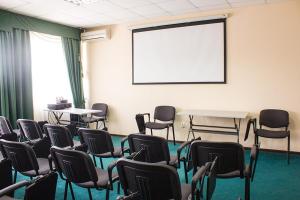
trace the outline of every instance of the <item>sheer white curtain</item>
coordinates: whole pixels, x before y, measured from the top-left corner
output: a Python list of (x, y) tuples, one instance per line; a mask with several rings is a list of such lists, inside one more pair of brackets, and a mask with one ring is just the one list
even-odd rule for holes
[(61, 37), (45, 34), (34, 32), (30, 32), (31, 47), (32, 65), (33, 98), (34, 114), (34, 120), (47, 120), (47, 113), (44, 112), (44, 110), (47, 106), (47, 104), (56, 102), (56, 97), (62, 97), (66, 99), (70, 102), (72, 102), (72, 96), (69, 79), (65, 58), (62, 45)]

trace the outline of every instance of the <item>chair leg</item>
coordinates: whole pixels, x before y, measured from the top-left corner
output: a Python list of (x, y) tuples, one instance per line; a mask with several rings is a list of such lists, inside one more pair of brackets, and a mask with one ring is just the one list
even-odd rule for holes
[(175, 141), (175, 136), (174, 125), (172, 125), (173, 139), (174, 146), (176, 144)]
[(70, 189), (72, 198), (72, 200), (75, 200), (75, 196), (74, 193), (71, 182), (69, 182)]
[(94, 155), (91, 157), (93, 157), (93, 161), (96, 168), (97, 166), (96, 160)]
[(103, 125), (105, 129), (106, 127), (105, 120), (103, 120)]
[(98, 120), (96, 123), (96, 129), (98, 129)]
[(153, 136), (153, 132), (151, 128), (150, 130), (151, 132), (151, 136)]
[(288, 164), (290, 164), (290, 134), (288, 137), (288, 147), (287, 156)]
[(250, 178), (249, 177), (245, 177), (245, 200), (250, 200)]
[(109, 195), (110, 191), (108, 187), (106, 190), (106, 200), (109, 200)]
[(120, 180), (118, 183), (117, 193), (120, 194)]
[(166, 138), (168, 142), (169, 130), (169, 126), (167, 129), (167, 135)]
[(102, 169), (104, 169), (102, 158), (100, 157), (101, 170)]
[(259, 142), (259, 138), (258, 135), (255, 135), (255, 143), (257, 146)]
[(68, 199), (67, 198), (68, 186), (68, 182), (66, 181), (65, 185), (64, 196), (64, 200)]
[(15, 169), (14, 176), (14, 183), (16, 183), (17, 177), (17, 171)]
[(184, 160), (184, 165), (185, 179), (186, 183), (188, 183), (188, 174), (186, 166), (186, 160)]
[(92, 197), (91, 190), (92, 189), (88, 188), (89, 199), (92, 200)]

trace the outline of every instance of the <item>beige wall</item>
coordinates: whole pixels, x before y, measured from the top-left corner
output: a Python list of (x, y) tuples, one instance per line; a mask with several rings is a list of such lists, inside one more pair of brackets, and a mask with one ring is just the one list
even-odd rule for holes
[[(161, 21), (173, 19), (194, 17), (231, 12), (227, 25), (227, 49), (228, 55), (227, 76), (228, 84), (164, 85), (131, 85), (131, 34), (127, 24), (111, 26), (112, 36), (111, 40), (105, 41), (90, 42), (87, 46), (90, 86), (90, 103), (97, 102), (105, 102), (109, 104), (110, 111), (109, 122), (109, 129), (112, 133), (125, 134), (136, 132), (137, 128), (134, 119), (135, 113), (149, 112), (153, 113), (155, 105), (173, 105), (179, 110), (196, 108), (205, 109), (240, 110), (249, 111), (253, 117), (258, 114), (261, 109), (268, 108), (276, 108), (285, 109), (290, 112), (292, 137), (291, 148), (295, 151), (300, 151), (300, 19), (300, 0), (286, 2), (214, 12), (198, 13), (182, 16), (161, 18), (152, 21)], [(262, 140), (262, 148), (286, 149), (287, 140)], [(181, 122), (187, 122), (186, 118), (176, 117), (176, 137), (180, 140), (185, 140), (187, 135), (187, 129), (181, 127)], [(236, 137), (228, 136), (202, 134), (203, 139), (230, 141), (236, 141)], [(241, 137), (244, 137), (246, 121), (242, 121)], [(247, 146), (253, 144), (253, 133), (245, 144)], [(200, 119), (205, 122), (216, 121), (213, 119)], [(156, 133), (161, 136), (165, 133)], [(215, 120), (222, 124), (224, 122)], [(142, 25), (150, 21), (141, 23)]]

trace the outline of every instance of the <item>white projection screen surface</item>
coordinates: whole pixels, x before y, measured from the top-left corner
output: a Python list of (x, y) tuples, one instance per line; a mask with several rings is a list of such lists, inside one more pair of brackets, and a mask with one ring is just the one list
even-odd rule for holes
[(136, 29), (132, 30), (132, 84), (177, 84), (216, 83), (226, 83), (226, 19), (211, 20), (178, 24), (167, 25), (155, 27)]

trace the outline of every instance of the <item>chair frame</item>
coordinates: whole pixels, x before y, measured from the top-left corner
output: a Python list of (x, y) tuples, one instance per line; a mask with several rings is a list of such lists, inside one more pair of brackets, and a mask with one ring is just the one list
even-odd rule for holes
[[(260, 147), (259, 137), (263, 137), (258, 135), (257, 136), (257, 131), (260, 129), (262, 129), (263, 126), (265, 126), (269, 128), (284, 128), (285, 130), (288, 134), (288, 136), (283, 138), (270, 137), (266, 137), (264, 138), (277, 139), (283, 139), (287, 138), (287, 161), (289, 165), (290, 163), (290, 132), (288, 128), (289, 126), (289, 122), (284, 126), (278, 126), (272, 127), (265, 124), (260, 121), (259, 125), (259, 129), (257, 128), (257, 119), (255, 118), (250, 118), (247, 124), (246, 132), (244, 140), (245, 141), (248, 139), (249, 133), (252, 125), (254, 136), (255, 134), (254, 143), (255, 145), (259, 145)], [(287, 114), (288, 118), (289, 117), (288, 112), (283, 110), (269, 109), (264, 109), (266, 110), (262, 110), (260, 114), (260, 120), (261, 118), (261, 113), (267, 111), (278, 111)]]
[[(193, 174), (196, 174), (197, 168), (201, 166), (199, 164), (213, 161), (217, 156), (218, 160), (218, 165), (216, 173), (217, 178), (232, 178), (239, 177), (245, 180), (245, 200), (250, 200), (250, 180), (253, 181), (255, 173), (256, 165), (258, 157), (259, 147), (258, 145), (254, 145), (251, 149), (250, 158), (250, 162), (246, 167), (245, 163), (244, 152), (244, 148), (241, 144), (237, 143), (229, 142), (214, 142), (194, 140), (191, 145), (191, 155)], [(226, 175), (218, 174), (218, 169), (222, 168), (221, 164), (219, 160), (222, 159), (222, 155), (219, 155), (218, 151), (222, 148), (226, 148), (232, 150), (235, 149), (238, 157), (236, 159), (239, 163), (235, 170), (240, 172), (238, 176), (236, 175)], [(202, 157), (204, 159), (200, 161), (197, 158), (200, 156), (198, 154), (200, 153), (197, 147), (200, 146), (205, 146), (207, 150), (210, 154), (206, 158)], [(219, 149), (217, 152), (213, 152), (217, 149)], [(226, 172), (229, 173), (231, 172)]]
[[(169, 133), (169, 129), (172, 128), (173, 138), (173, 142), (174, 146), (176, 144), (175, 133), (174, 126), (176, 111), (175, 107), (171, 106), (157, 106), (155, 107), (154, 116), (154, 123), (157, 123), (157, 119), (158, 120), (162, 122), (170, 122), (166, 128), (167, 130), (167, 134), (166, 139), (168, 140)], [(164, 121), (166, 120), (161, 119), (160, 120), (158, 116), (161, 108), (162, 109), (163, 109), (166, 108), (174, 110), (174, 115), (172, 119), (170, 120)], [(149, 128), (146, 125), (145, 129), (146, 128), (150, 129), (151, 133), (152, 136), (153, 134), (153, 129)], [(150, 113), (145, 113), (146, 116), (147, 114), (149, 118), (150, 119)], [(149, 119), (149, 122), (151, 121)]]
[[(113, 190), (113, 183), (118, 180), (118, 176), (117, 178), (112, 178), (112, 171), (113, 169), (116, 165), (115, 161), (109, 165), (107, 169), (109, 178), (109, 183), (110, 183), (106, 188), (102, 188), (97, 185), (97, 181), (98, 179), (95, 167), (92, 160), (91, 159), (87, 153), (80, 151), (61, 148), (53, 146), (50, 150), (51, 154), (57, 170), (59, 174), (61, 179), (66, 181), (65, 185), (64, 196), (64, 200), (68, 199), (67, 198), (67, 195), (68, 187), (70, 187), (71, 195), (73, 200), (75, 200), (75, 197), (74, 192), (72, 187), (72, 183), (64, 173), (63, 170), (62, 166), (60, 166), (59, 162), (56, 155), (56, 151), (60, 153), (64, 151), (65, 152), (72, 152), (77, 154), (83, 159), (82, 162), (85, 163), (85, 167), (90, 167), (92, 166), (95, 171), (88, 173), (91, 180), (94, 184), (94, 189), (99, 190), (106, 189), (106, 200), (109, 200), (109, 194), (110, 190)], [(92, 200), (92, 197), (91, 188), (87, 187), (89, 198), (91, 200)]]

